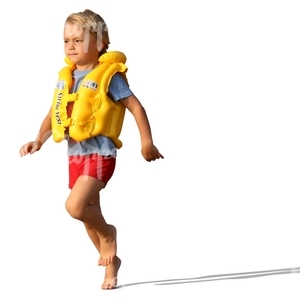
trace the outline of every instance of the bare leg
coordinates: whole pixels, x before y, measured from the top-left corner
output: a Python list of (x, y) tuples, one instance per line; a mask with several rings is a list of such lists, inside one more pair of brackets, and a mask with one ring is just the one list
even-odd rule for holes
[(120, 269), (121, 262), (120, 258), (117, 256), (115, 256), (113, 260), (110, 264), (106, 266), (105, 273), (105, 277), (103, 283), (101, 287), (103, 289), (112, 289), (116, 287), (117, 285), (117, 278), (119, 267)]
[[(121, 262), (120, 258), (117, 256), (115, 256), (110, 264), (108, 264), (105, 268), (105, 277), (103, 283), (101, 287), (103, 289), (112, 289), (116, 287), (117, 283), (117, 278), (119, 267), (120, 269)], [(84, 223), (87, 232), (91, 240), (96, 248), (100, 255), (100, 248), (101, 248), (100, 244), (100, 240), (95, 229), (88, 225)]]
[[(102, 285), (102, 289), (112, 289), (116, 287), (117, 283), (117, 276), (121, 263), (121, 261), (119, 257), (115, 256), (110, 264), (106, 266), (105, 271), (105, 277)], [(89, 225), (85, 223), (84, 224), (87, 232), (91, 240), (96, 248), (100, 254), (101, 247), (100, 243), (100, 239), (98, 235), (96, 230)], [(91, 204), (99, 205), (99, 195), (97, 198), (91, 201)]]
[[(91, 240), (100, 255), (100, 239), (96, 230), (92, 227), (86, 223), (84, 223), (85, 228), (87, 232), (87, 233)], [(95, 197), (97, 198), (92, 199), (90, 202), (91, 205), (95, 205), (99, 207), (100, 211), (101, 215), (102, 214), (100, 204), (100, 199), (99, 194)], [(100, 261), (100, 258), (99, 259)]]
[[(114, 226), (107, 224), (102, 214), (99, 203), (98, 204), (92, 203), (93, 199), (99, 199), (99, 192), (104, 187), (104, 183), (94, 178), (86, 176), (80, 176), (77, 180), (66, 202), (66, 209), (73, 218), (80, 220), (95, 230), (100, 241), (99, 245), (101, 254), (99, 261), (99, 265), (107, 266), (110, 262), (111, 263), (116, 255), (117, 246), (116, 241), (116, 230)], [(95, 238), (93, 234), (93, 239)]]

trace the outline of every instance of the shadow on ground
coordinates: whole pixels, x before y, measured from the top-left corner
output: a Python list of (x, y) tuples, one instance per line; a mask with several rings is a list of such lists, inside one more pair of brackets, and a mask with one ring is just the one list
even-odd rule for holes
[(147, 284), (162, 285), (169, 285), (180, 284), (195, 283), (209, 281), (225, 280), (254, 278), (257, 277), (288, 274), (293, 274), (300, 273), (300, 266), (295, 268), (290, 268), (271, 270), (262, 271), (258, 271), (239, 273), (221, 274), (215, 275), (211, 275), (199, 277), (185, 278), (170, 279), (158, 280), (139, 282), (125, 284), (117, 286), (117, 288), (122, 288), (131, 286)]

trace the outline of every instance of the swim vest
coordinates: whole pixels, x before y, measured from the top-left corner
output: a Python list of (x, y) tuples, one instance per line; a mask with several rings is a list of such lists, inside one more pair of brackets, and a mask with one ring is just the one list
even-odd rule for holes
[[(126, 57), (122, 52), (112, 51), (99, 56), (99, 65), (85, 76), (77, 92), (73, 93), (69, 93), (72, 85), (72, 73), (77, 66), (65, 57), (65, 61), (68, 65), (59, 71), (59, 78), (55, 90), (52, 105), (52, 134), (55, 142), (60, 142), (64, 140), (66, 136), (66, 129), (68, 129), (68, 133), (71, 138), (79, 142), (84, 140), (101, 134), (111, 139), (117, 148), (122, 148), (122, 143), (119, 139), (123, 123), (125, 112), (125, 107), (120, 103), (109, 98), (108, 94), (108, 87), (111, 79), (114, 74), (119, 73), (127, 81), (125, 74), (127, 70), (126, 64)], [(70, 102), (75, 102), (70, 117), (68, 117), (67, 110), (67, 104)]]

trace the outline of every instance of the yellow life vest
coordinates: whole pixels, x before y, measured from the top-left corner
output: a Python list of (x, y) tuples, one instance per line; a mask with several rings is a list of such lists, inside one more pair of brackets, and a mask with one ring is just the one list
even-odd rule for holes
[[(55, 91), (52, 104), (52, 134), (55, 142), (60, 142), (65, 139), (67, 127), (69, 136), (78, 142), (101, 134), (111, 139), (117, 148), (122, 148), (122, 143), (119, 139), (123, 123), (125, 112), (125, 108), (120, 102), (111, 100), (108, 96), (108, 87), (113, 74), (120, 73), (127, 83), (126, 74), (127, 68), (125, 64), (126, 60), (126, 56), (121, 52), (115, 51), (111, 51), (100, 56), (99, 61), (99, 65), (85, 76), (77, 92), (69, 94), (72, 83), (72, 71), (77, 67), (66, 58), (65, 60), (68, 65), (59, 72), (59, 78)], [(68, 117), (66, 106), (67, 107), (68, 102), (74, 102), (71, 117)]]

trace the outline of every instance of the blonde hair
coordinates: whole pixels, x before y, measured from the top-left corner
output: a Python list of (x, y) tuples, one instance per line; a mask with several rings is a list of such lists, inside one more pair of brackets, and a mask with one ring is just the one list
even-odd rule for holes
[(107, 52), (108, 47), (110, 43), (107, 25), (106, 24), (103, 18), (99, 15), (88, 9), (87, 9), (82, 12), (74, 13), (73, 13), (68, 16), (65, 22), (65, 23), (70, 22), (68, 23), (76, 24), (80, 26), (85, 30), (89, 30), (87, 31), (96, 37), (97, 42), (101, 41), (104, 45), (103, 49), (99, 53), (99, 57), (103, 54)]

